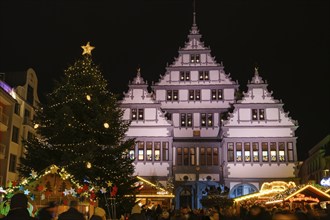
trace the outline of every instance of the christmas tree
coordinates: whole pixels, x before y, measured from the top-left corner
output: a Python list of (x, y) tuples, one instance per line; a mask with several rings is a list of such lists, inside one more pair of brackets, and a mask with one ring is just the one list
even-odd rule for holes
[[(55, 86), (54, 90), (47, 95), (47, 103), (41, 106), (34, 119), (37, 136), (25, 141), (25, 154), (21, 161), (19, 171), (24, 176), (29, 176), (32, 170), (39, 172), (52, 164), (65, 168), (81, 185), (92, 184), (95, 188), (95, 193), (101, 201), (100, 202), (106, 204), (107, 197), (111, 196), (116, 198), (117, 207), (130, 207), (130, 202), (134, 203), (134, 197), (124, 197), (124, 195), (134, 195), (135, 191), (134, 184), (136, 180), (133, 175), (134, 167), (127, 151), (134, 143), (133, 139), (125, 140), (125, 134), (130, 123), (122, 120), (123, 111), (119, 106), (116, 95), (109, 92), (108, 83), (103, 77), (99, 66), (93, 63), (91, 52), (94, 47), (90, 47), (89, 43), (85, 46), (81, 46), (84, 50), (82, 57), (64, 71), (64, 76)], [(118, 189), (114, 195), (111, 191), (114, 187)], [(124, 202), (125, 206), (119, 204)]]

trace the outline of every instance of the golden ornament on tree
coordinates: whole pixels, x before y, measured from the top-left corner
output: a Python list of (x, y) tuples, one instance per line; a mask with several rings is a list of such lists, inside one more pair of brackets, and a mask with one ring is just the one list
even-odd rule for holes
[(88, 54), (86, 55), (91, 55), (91, 51), (96, 47), (90, 46), (90, 42), (86, 42), (88, 43), (84, 46), (82, 46), (80, 47), (84, 50), (82, 54), (83, 55)]

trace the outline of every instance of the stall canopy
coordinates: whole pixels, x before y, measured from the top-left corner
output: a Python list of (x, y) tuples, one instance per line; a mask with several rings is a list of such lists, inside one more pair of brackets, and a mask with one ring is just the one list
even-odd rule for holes
[(296, 184), (293, 182), (275, 181), (271, 181), (273, 182), (267, 182), (263, 183), (259, 192), (248, 194), (234, 199), (235, 202), (242, 202), (244, 201), (253, 199), (254, 200), (258, 200), (257, 202), (264, 202), (268, 200), (279, 193), (280, 193), (288, 189), (290, 189), (296, 187)]
[(316, 203), (328, 201), (330, 201), (330, 195), (323, 191), (322, 189), (312, 185), (301, 185), (294, 188), (290, 189), (289, 189), (273, 197), (273, 198), (266, 202), (266, 204), (272, 204), (284, 202), (299, 202)]

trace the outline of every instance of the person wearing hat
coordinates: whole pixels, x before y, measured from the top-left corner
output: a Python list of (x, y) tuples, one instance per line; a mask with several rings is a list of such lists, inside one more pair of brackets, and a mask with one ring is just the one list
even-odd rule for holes
[(37, 214), (37, 219), (42, 220), (50, 220), (54, 219), (57, 207), (57, 204), (54, 202), (50, 202), (49, 201), (48, 206), (45, 207), (40, 209)]
[(91, 216), (90, 220), (106, 220), (106, 213), (104, 209), (100, 207), (96, 207), (94, 210), (94, 214)]
[(13, 196), (10, 201), (10, 209), (6, 217), (2, 218), (2, 220), (36, 220), (36, 218), (30, 216), (30, 215), (27, 208), (28, 208), (28, 199), (26, 195), (22, 193), (18, 193), (14, 195)]
[(83, 213), (82, 213), (77, 210), (78, 204), (78, 202), (73, 200), (70, 203), (70, 208), (66, 211), (62, 213), (58, 216), (58, 220), (85, 220)]
[(146, 218), (145, 214), (141, 213), (141, 209), (142, 210), (140, 206), (137, 204), (135, 204), (132, 209), (131, 211), (131, 215), (129, 216), (128, 220), (146, 220)]

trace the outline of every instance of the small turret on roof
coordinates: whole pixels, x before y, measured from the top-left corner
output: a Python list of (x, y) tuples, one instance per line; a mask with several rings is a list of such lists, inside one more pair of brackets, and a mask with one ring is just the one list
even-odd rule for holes
[(136, 76), (131, 83), (132, 84), (147, 84), (141, 76), (141, 70), (139, 67), (137, 70), (137, 74)]
[(263, 84), (265, 83), (262, 78), (259, 74), (258, 69), (258, 67), (255, 67), (255, 72), (253, 77), (250, 83), (253, 84)]

